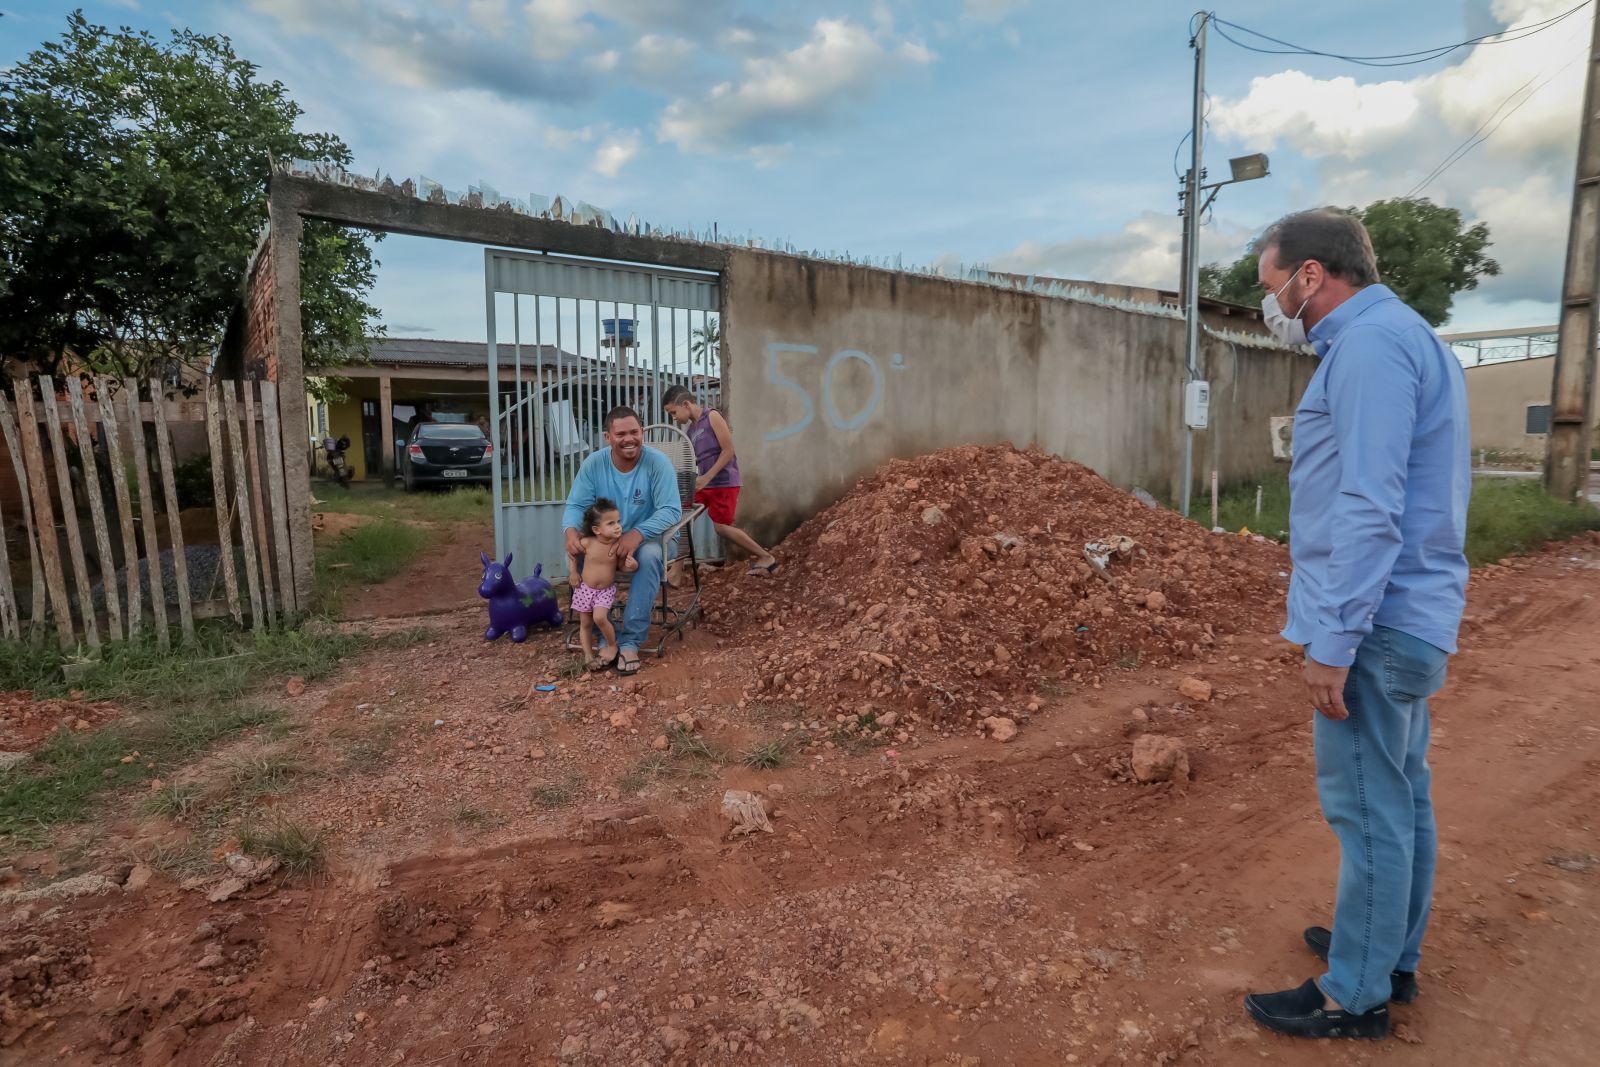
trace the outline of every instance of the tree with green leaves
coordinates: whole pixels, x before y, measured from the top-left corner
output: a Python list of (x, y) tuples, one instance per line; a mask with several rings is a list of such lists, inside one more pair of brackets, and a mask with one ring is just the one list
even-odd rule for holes
[[(281, 83), (260, 81), (255, 65), (238, 56), (227, 38), (176, 30), (167, 42), (125, 27), (114, 32), (88, 22), (79, 11), (69, 15), (64, 35), (41, 46), (0, 77), (0, 353), (54, 374), (66, 360), (104, 373), (144, 375), (180, 362), (203, 366), (216, 350), (243, 282), (245, 267), (266, 219), (266, 188), (272, 160), (297, 158), (349, 164), (350, 151), (336, 136), (296, 130), (301, 111)], [(366, 301), (376, 266), (368, 233), (308, 220), (302, 250), (302, 325), (308, 369), (330, 369), (365, 356), (378, 311)]]
[(719, 320), (708, 320), (705, 325), (692, 331), (690, 349), (692, 357), (708, 361), (719, 357), (721, 340)]
[[(1500, 275), (1500, 265), (1486, 254), (1492, 240), (1486, 223), (1465, 227), (1459, 210), (1437, 205), (1425, 197), (1375, 201), (1363, 210), (1347, 209), (1362, 219), (1371, 239), (1382, 281), (1435, 328), (1448, 320), (1455, 294), (1476, 288), (1480, 277)], [(1201, 268), (1201, 294), (1246, 305), (1258, 304), (1264, 295), (1257, 281), (1258, 248), (1253, 246), (1246, 254), (1226, 268), (1212, 263)]]

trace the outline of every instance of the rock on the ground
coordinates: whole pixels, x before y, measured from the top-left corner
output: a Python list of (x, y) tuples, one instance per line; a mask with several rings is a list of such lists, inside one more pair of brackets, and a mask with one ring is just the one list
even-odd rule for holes
[(1186, 677), (1178, 684), (1178, 692), (1187, 699), (1199, 702), (1211, 701), (1214, 691), (1211, 684), (1195, 677)]
[(1134, 741), (1132, 756), (1132, 768), (1137, 779), (1142, 782), (1185, 781), (1190, 778), (1190, 767), (1186, 748), (1182, 741), (1173, 737), (1157, 734), (1145, 734)]
[(982, 726), (992, 739), (1004, 743), (1013, 739), (1018, 734), (1018, 727), (1014, 720), (1007, 717), (992, 716), (982, 720)]
[(303, 677), (299, 676), (293, 676), (287, 682), (285, 688), (286, 695), (291, 698), (296, 698), (302, 695), (306, 689), (306, 683)]

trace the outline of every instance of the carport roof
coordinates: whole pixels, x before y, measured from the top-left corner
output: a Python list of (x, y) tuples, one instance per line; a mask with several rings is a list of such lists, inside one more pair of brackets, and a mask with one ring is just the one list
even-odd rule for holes
[[(486, 343), (418, 338), (373, 338), (368, 364), (378, 368), (450, 368), (487, 371)], [(525, 345), (520, 354), (524, 370), (534, 367), (536, 358), (540, 367), (570, 372), (581, 366), (587, 368), (584, 373), (615, 378), (649, 380), (657, 373), (645, 367), (630, 366), (619, 372), (609, 361), (597, 363), (592, 357), (579, 356), (566, 349), (559, 350), (553, 345)], [(716, 376), (689, 375), (665, 369), (661, 374), (662, 380), (720, 382)], [(513, 357), (511, 345), (501, 345), (499, 356), (503, 373), (507, 370)]]
[[(417, 338), (384, 337), (373, 339), (369, 360), (372, 365), (391, 367), (435, 367), (488, 368), (486, 343)], [(558, 348), (552, 345), (533, 346), (524, 344), (520, 355), (524, 366), (532, 366), (536, 357), (542, 366), (557, 367)], [(581, 358), (568, 351), (560, 350), (560, 365), (567, 367), (575, 366)], [(510, 346), (502, 346), (502, 359), (510, 359)]]

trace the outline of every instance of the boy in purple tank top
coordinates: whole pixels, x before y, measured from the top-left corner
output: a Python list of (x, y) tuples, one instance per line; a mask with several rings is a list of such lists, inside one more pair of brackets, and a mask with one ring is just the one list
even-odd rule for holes
[(737, 501), (742, 482), (730, 430), (721, 412), (702, 406), (686, 386), (674, 385), (668, 389), (663, 399), (664, 408), (670, 417), (683, 428), (693, 444), (699, 476), (696, 481), (695, 502), (705, 506), (719, 536), (749, 552), (753, 557), (750, 573), (765, 576), (776, 572), (777, 562), (773, 556), (746, 533), (734, 526)]

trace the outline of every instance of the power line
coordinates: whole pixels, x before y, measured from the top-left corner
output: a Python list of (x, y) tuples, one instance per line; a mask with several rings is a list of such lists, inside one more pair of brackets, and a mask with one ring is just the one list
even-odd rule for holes
[[(1324, 57), (1374, 67), (1391, 67), (1421, 64), (1441, 58), (1457, 50), (1475, 45), (1508, 43), (1526, 38), (1553, 27), (1589, 5), (1590, 0), (1586, 0), (1566, 11), (1543, 21), (1480, 36), (1457, 43), (1411, 52), (1383, 55), (1360, 56), (1335, 53), (1309, 48), (1256, 31), (1213, 15), (1210, 20), (1220, 36), (1244, 50), (1273, 55), (1303, 55)], [(1229, 34), (1224, 27), (1230, 28), (1246, 35), (1284, 47), (1268, 48), (1246, 43)]]
[[(1532, 78), (1525, 82), (1505, 98), (1489, 116), (1454, 150), (1410, 191), (1405, 194), (1405, 198), (1414, 197), (1478, 145), (1487, 140), (1514, 114), (1547, 85), (1587, 53), (1580, 53), (1554, 72), (1519, 101), (1495, 122), (1496, 115), (1531, 82)], [(1485, 132), (1481, 132), (1492, 120), (1495, 124)]]

